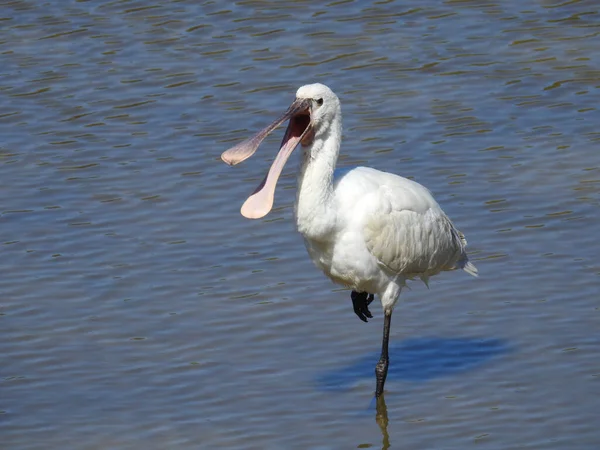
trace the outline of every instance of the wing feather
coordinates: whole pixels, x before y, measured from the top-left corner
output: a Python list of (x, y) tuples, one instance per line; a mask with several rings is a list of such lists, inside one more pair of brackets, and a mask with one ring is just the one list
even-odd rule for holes
[(378, 196), (379, 203), (365, 223), (363, 231), (367, 248), (379, 263), (391, 271), (408, 277), (419, 276), (426, 279), (430, 275), (456, 267), (460, 260), (466, 257), (464, 248), (466, 243), (450, 221), (427, 190), (418, 184), (421, 189), (414, 189), (408, 192), (394, 189), (381, 189)]

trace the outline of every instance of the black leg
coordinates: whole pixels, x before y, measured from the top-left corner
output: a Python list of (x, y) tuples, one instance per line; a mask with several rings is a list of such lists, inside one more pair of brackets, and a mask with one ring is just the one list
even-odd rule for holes
[(373, 302), (374, 298), (374, 294), (369, 294), (368, 297), (366, 305), (368, 306)]
[(372, 302), (374, 298), (374, 294), (369, 294), (365, 292), (361, 292), (361, 293), (352, 290), (351, 297), (353, 304), (353, 308), (355, 313), (362, 321), (367, 322), (367, 318), (371, 318), (373, 317), (371, 313), (368, 308), (368, 305)]
[(386, 309), (384, 317), (384, 323), (382, 347), (381, 357), (375, 368), (376, 380), (376, 397), (379, 398), (383, 394), (384, 386), (387, 375), (389, 363), (388, 349), (390, 328), (392, 311), (387, 311)]

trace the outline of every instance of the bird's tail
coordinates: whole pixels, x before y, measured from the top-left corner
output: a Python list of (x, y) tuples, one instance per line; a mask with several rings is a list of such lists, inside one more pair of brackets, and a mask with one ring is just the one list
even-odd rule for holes
[[(474, 264), (470, 262), (466, 254), (467, 253), (463, 253), (463, 257), (459, 263), (459, 267), (469, 274), (475, 277), (478, 277), (478, 270)], [(463, 252), (467, 245), (467, 241), (463, 233), (457, 230), (460, 239), (463, 246)]]
[(478, 270), (474, 264), (472, 263), (467, 259), (461, 264), (461, 268), (466, 272), (471, 275), (475, 277), (478, 277)]

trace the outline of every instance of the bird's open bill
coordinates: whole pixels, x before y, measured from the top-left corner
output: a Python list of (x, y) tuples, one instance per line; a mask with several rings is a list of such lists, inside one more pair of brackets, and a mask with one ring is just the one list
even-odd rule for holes
[(263, 217), (270, 212), (273, 204), (276, 183), (286, 162), (293, 151), (301, 142), (305, 145), (311, 144), (314, 137), (310, 115), (311, 101), (307, 99), (296, 99), (284, 114), (278, 119), (252, 137), (225, 151), (221, 156), (222, 160), (230, 165), (235, 165), (245, 160), (254, 154), (262, 141), (275, 129), (289, 118), (289, 123), (277, 155), (264, 179), (242, 206), (241, 213), (245, 218), (256, 219)]

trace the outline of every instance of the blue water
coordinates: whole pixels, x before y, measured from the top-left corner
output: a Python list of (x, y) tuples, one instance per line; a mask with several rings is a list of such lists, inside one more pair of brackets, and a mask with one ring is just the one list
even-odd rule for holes
[[(389, 354), (391, 361), (388, 380), (422, 383), (426, 383), (434, 378), (451, 377), (456, 377), (474, 370), (479, 366), (489, 363), (505, 354), (511, 352), (508, 344), (497, 339), (420, 337), (422, 338), (406, 339), (390, 347)], [(349, 388), (359, 380), (372, 380), (374, 371), (374, 362), (378, 362), (379, 356), (377, 352), (362, 358), (354, 364), (330, 372), (320, 377), (319, 382), (324, 388), (339, 389)]]
[[(599, 110), (600, 66), (598, 5), (592, 1), (298, 2), (183, 2), (6, 1), (0, 9), (0, 159), (2, 255), (0, 259), (0, 447), (9, 449), (386, 448), (594, 449), (600, 445), (597, 418), (600, 402), (599, 204), (600, 194)], [(264, 176), (284, 131), (273, 132), (250, 161), (232, 168), (220, 162), (219, 154), (279, 116), (290, 104), (299, 85), (315, 82), (327, 83), (340, 97), (345, 124), (339, 168), (365, 165), (400, 174), (425, 185), (469, 241), (469, 254), (481, 273), (477, 279), (455, 271), (432, 278), (429, 290), (418, 281), (403, 293), (392, 320), (391, 355), (384, 410), (370, 408), (375, 383), (373, 373), (381, 343), (382, 316), (374, 302), (368, 325), (355, 318), (348, 292), (330, 283), (310, 262), (292, 220), (298, 159), (292, 158), (279, 182), (273, 211), (261, 221), (247, 221), (238, 213), (242, 203)]]

